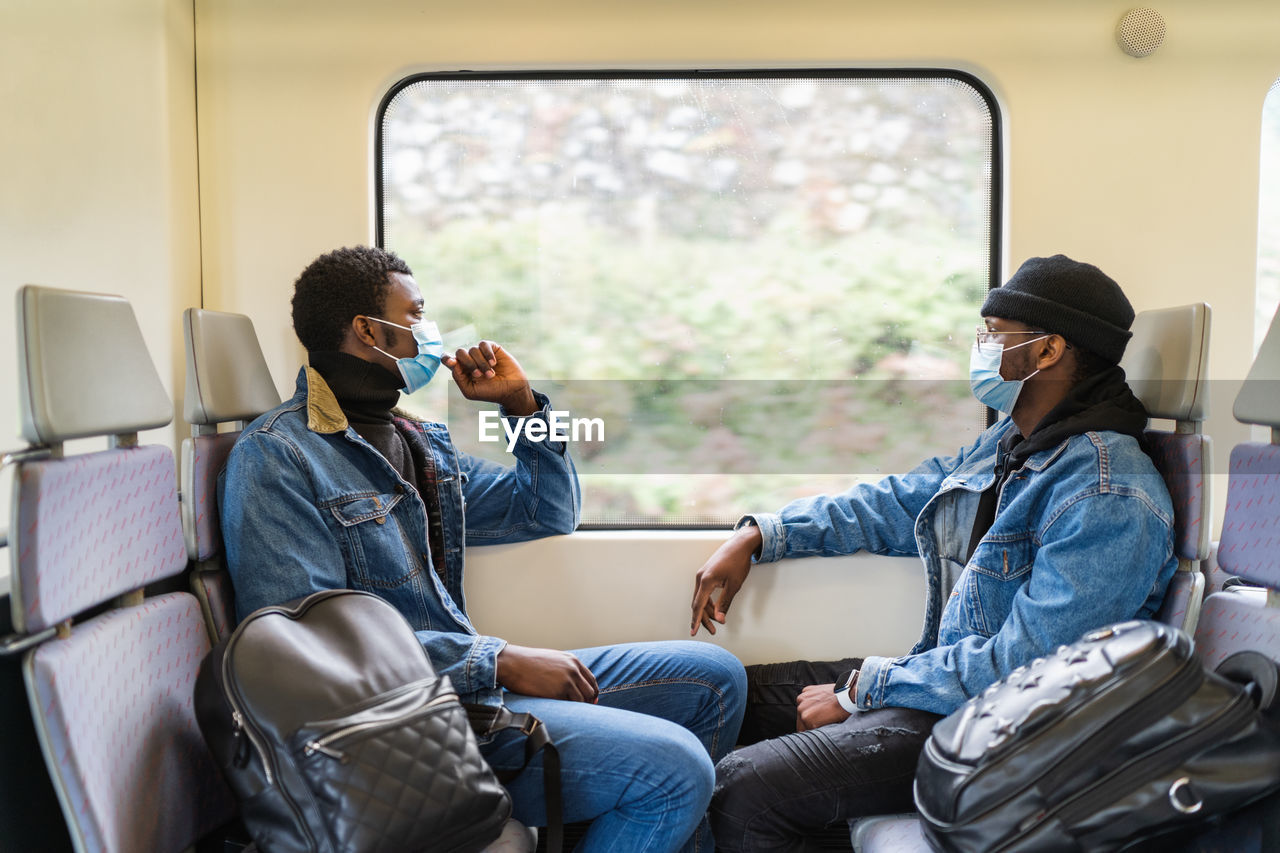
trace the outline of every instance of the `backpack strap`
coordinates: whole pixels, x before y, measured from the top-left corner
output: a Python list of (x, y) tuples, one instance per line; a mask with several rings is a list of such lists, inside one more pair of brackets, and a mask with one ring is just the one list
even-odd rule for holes
[(541, 720), (529, 713), (514, 713), (504, 706), (494, 707), (476, 704), (464, 704), (473, 730), (484, 737), (508, 729), (518, 729), (525, 737), (525, 753), (523, 765), (514, 771), (494, 771), (497, 777), (504, 785), (519, 776), (538, 753), (543, 752), (543, 774), (547, 819), (547, 851), (558, 853), (563, 850), (563, 808), (561, 790), (560, 759), (555, 745)]
[(1280, 684), (1280, 672), (1275, 661), (1263, 653), (1251, 649), (1232, 654), (1219, 663), (1215, 669), (1216, 673), (1230, 680), (1244, 685), (1261, 711), (1276, 714), (1280, 709), (1276, 703), (1277, 689)]

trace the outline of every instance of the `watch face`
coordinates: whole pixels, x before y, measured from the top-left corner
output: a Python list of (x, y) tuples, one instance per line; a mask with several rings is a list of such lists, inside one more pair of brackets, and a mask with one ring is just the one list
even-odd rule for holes
[(850, 685), (857, 672), (854, 668), (840, 674), (833, 686), (833, 691), (838, 693), (847, 689)]

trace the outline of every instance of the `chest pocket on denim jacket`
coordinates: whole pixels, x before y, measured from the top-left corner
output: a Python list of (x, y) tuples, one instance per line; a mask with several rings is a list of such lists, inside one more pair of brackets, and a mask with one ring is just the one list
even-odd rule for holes
[(1016, 593), (1029, 579), (1034, 562), (1036, 549), (1029, 533), (1026, 537), (1002, 541), (983, 541), (978, 547), (965, 569), (957, 586), (961, 599), (963, 613), (969, 629), (989, 638), (998, 631), (1010, 614)]
[(403, 584), (415, 574), (414, 567), (406, 562), (406, 544), (402, 540), (402, 533), (391, 512), (405, 495), (399, 494), (360, 494), (328, 502), (325, 505), (339, 526), (338, 539), (346, 557), (349, 579), (355, 587), (372, 591), (384, 590)]

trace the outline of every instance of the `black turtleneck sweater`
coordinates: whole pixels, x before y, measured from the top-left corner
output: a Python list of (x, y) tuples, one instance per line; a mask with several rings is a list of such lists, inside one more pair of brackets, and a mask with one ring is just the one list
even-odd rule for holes
[(392, 422), (392, 409), (398, 401), (403, 381), (401, 377), (381, 366), (342, 352), (326, 351), (309, 353), (310, 365), (320, 374), (328, 385), (352, 428), (384, 456), (405, 480), (416, 487), (417, 482), (408, 444)]

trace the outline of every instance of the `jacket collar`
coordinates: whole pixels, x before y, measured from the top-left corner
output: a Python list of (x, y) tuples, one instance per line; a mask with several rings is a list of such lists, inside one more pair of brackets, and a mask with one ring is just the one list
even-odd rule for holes
[(344, 432), (348, 426), (348, 421), (331, 389), (319, 373), (310, 366), (305, 366), (306, 385), (307, 425), (311, 431), (323, 434)]

